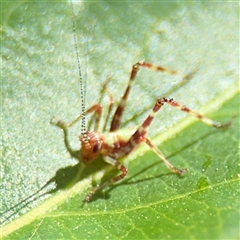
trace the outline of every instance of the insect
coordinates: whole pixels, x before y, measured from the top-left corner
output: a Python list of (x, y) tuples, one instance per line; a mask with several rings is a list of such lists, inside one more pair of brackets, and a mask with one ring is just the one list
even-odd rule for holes
[[(79, 137), (80, 145), (81, 145), (80, 152), (79, 161), (82, 161), (85, 165), (91, 164), (99, 158), (99, 156), (102, 156), (104, 161), (111, 165), (120, 171), (120, 174), (112, 178), (100, 185), (92, 188), (84, 198), (84, 202), (90, 202), (93, 195), (98, 191), (124, 178), (127, 174), (128, 170), (119, 160), (128, 155), (142, 143), (147, 144), (150, 148), (163, 162), (170, 171), (179, 175), (181, 175), (188, 170), (179, 168), (173, 166), (160, 150), (157, 146), (156, 147), (147, 136), (148, 129), (157, 113), (165, 104), (178, 109), (197, 118), (206, 124), (218, 128), (226, 128), (230, 123), (222, 124), (212, 120), (194, 111), (171, 98), (162, 97), (157, 99), (148, 115), (140, 126), (136, 127), (135, 131), (131, 132), (121, 129), (121, 122), (122, 118), (132, 86), (140, 69), (143, 68), (173, 75), (180, 75), (177, 71), (170, 69), (144, 61), (140, 61), (134, 64), (131, 71), (128, 84), (113, 115), (109, 129), (106, 131), (99, 131), (99, 123), (102, 113), (102, 107), (99, 102), (85, 110), (85, 97), (84, 84), (81, 75), (80, 63), (79, 58), (74, 18), (73, 20), (73, 24), (75, 47), (77, 57), (81, 92), (81, 100), (82, 110), (75, 120), (68, 124), (60, 120), (52, 120), (51, 123), (63, 130), (65, 135), (67, 135), (67, 129), (81, 119), (81, 133)], [(85, 115), (91, 113), (95, 114), (95, 121), (94, 130), (87, 130)], [(109, 116), (113, 106), (113, 101), (111, 98), (107, 115)], [(185, 76), (185, 79), (189, 78), (191, 74)], [(105, 90), (107, 83), (106, 83), (103, 88)]]

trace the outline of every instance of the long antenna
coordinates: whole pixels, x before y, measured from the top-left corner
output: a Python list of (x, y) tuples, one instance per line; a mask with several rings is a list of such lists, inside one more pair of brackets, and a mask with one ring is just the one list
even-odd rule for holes
[(82, 78), (80, 61), (79, 54), (78, 43), (77, 39), (76, 28), (75, 18), (73, 4), (72, 0), (70, 0), (71, 5), (72, 9), (72, 25), (74, 41), (76, 55), (77, 59), (78, 67), (78, 72), (80, 84), (81, 103), (81, 117), (82, 115), (81, 124), (81, 134), (85, 133), (86, 131), (86, 127), (85, 112), (86, 114), (85, 108), (86, 90), (86, 83), (85, 85)]

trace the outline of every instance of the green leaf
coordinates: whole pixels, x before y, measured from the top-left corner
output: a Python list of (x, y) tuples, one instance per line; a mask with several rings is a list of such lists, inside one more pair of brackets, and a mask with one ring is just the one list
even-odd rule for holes
[[(239, 120), (238, 37), (238, 7), (237, 3), (171, 2), (86, 2), (74, 4), (81, 63), (84, 79), (87, 79), (87, 107), (98, 102), (100, 89), (106, 78), (111, 76), (111, 82), (108, 88), (116, 103), (127, 85), (131, 65), (141, 59), (177, 70), (183, 73), (188, 73), (197, 68), (197, 72), (190, 82), (179, 88), (171, 94), (176, 100), (217, 120), (225, 122), (233, 118), (232, 126), (225, 130), (213, 129), (176, 110), (166, 106), (160, 111), (149, 130), (149, 136), (176, 167), (187, 167), (190, 171), (181, 177), (171, 174), (153, 153), (143, 146), (123, 160), (129, 171), (127, 178), (97, 194), (91, 203), (81, 206), (84, 197), (91, 185), (110, 178), (114, 173), (109, 166), (100, 161), (85, 168), (69, 155), (63, 143), (62, 132), (48, 123), (53, 116), (69, 122), (81, 111), (77, 64), (73, 42), (71, 6), (67, 3), (34, 1), (15, 4), (7, 2), (1, 3), (4, 10), (1, 21), (2, 43), (2, 129), (1, 192), (2, 204), (1, 217), (7, 221), (1, 230), (4, 239), (107, 239), (142, 239), (146, 238), (195, 239), (238, 239), (239, 195), (238, 160)], [(140, 125), (159, 96), (162, 96), (177, 84), (181, 79), (142, 69), (134, 84), (124, 117), (125, 127), (135, 127)], [(69, 140), (74, 149), (79, 149), (79, 125), (71, 129)], [(20, 201), (32, 194), (34, 195), (26, 206)], [(42, 197), (35, 193), (46, 183)], [(102, 105), (107, 106), (110, 97), (106, 93)], [(17, 208), (9, 209), (19, 203)], [(138, 113), (139, 117), (130, 118)]]

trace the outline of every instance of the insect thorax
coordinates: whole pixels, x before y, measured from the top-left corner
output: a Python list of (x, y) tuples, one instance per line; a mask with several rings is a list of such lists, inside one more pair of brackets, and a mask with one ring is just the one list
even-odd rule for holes
[(135, 130), (133, 129), (122, 129), (114, 132), (105, 132), (105, 133), (86, 131), (88, 132), (82, 133), (79, 137), (79, 139), (81, 143), (80, 158), (85, 164), (89, 164), (101, 155), (105, 156), (109, 156), (114, 158), (116, 159), (120, 157), (125, 154), (119, 154), (119, 149), (127, 145), (128, 140)]

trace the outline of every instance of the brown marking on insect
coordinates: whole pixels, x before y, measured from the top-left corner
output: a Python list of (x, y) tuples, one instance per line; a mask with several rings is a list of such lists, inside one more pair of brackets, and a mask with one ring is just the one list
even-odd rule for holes
[(118, 129), (120, 125), (120, 120), (123, 113), (123, 111), (126, 105), (126, 101), (129, 95), (131, 89), (132, 83), (135, 79), (139, 70), (139, 68), (146, 68), (151, 70), (163, 72), (172, 75), (179, 75), (176, 70), (171, 70), (162, 66), (153, 65), (153, 64), (147, 62), (141, 61), (138, 62), (132, 66), (132, 70), (130, 76), (128, 85), (123, 95), (119, 105), (116, 110), (111, 124), (110, 131), (114, 131)]

